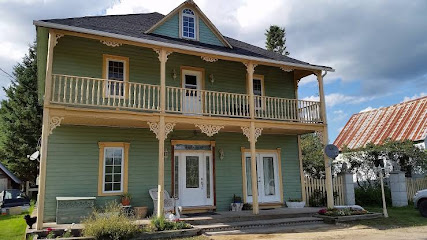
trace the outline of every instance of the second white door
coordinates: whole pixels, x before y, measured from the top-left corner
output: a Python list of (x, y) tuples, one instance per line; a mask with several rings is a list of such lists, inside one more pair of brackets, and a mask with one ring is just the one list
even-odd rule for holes
[(202, 114), (202, 103), (201, 94), (200, 90), (202, 89), (202, 71), (186, 70), (182, 70), (182, 80), (183, 88), (185, 88), (185, 92), (183, 98), (183, 107), (182, 111), (186, 114)]

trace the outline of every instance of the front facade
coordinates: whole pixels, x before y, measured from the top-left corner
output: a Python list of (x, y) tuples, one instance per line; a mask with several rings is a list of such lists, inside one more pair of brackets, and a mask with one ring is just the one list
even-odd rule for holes
[[(331, 68), (313, 65), (269, 52), (263, 49), (223, 36), (193, 1), (186, 1), (166, 16), (157, 13), (36, 21), (39, 71), (39, 90), (44, 103), (43, 129), (40, 172), (38, 228), (45, 222), (55, 221), (56, 197), (96, 197), (95, 204), (101, 206), (106, 202), (118, 199), (121, 194), (127, 192), (132, 195), (132, 206), (154, 206), (148, 191), (156, 187), (162, 200), (164, 191), (177, 198), (177, 204), (188, 211), (228, 210), (234, 194), (252, 204), (255, 215), (261, 207), (280, 207), (288, 198), (302, 198), (301, 167), (299, 148), (299, 134), (317, 131), (326, 132), (322, 71), (333, 71)], [(300, 79), (311, 74), (318, 75), (321, 103), (298, 100), (297, 87)], [(163, 209), (163, 201), (159, 201), (158, 209)]]

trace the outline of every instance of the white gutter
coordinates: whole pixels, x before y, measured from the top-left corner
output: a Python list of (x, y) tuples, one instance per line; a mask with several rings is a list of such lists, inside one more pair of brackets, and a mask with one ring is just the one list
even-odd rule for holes
[(214, 50), (202, 49), (194, 47), (179, 45), (180, 44), (167, 43), (151, 40), (134, 37), (126, 36), (126, 35), (110, 33), (102, 31), (94, 30), (78, 27), (69, 26), (60, 24), (44, 22), (45, 21), (33, 21), (33, 24), (37, 26), (77, 32), (96, 35), (100, 36), (113, 38), (130, 41), (147, 44), (150, 44), (163, 47), (174, 48), (182, 50), (192, 51), (200, 53), (204, 53), (227, 57), (238, 58), (253, 61), (263, 62), (275, 64), (282, 65), (297, 67), (315, 70), (321, 70), (334, 72), (335, 70), (328, 67), (312, 66), (301, 64), (286, 62), (255, 57), (231, 53), (227, 53), (219, 51)]

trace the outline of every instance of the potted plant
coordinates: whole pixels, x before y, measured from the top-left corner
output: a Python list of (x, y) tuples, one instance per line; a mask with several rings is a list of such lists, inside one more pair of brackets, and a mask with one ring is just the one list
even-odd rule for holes
[(304, 208), (305, 204), (305, 202), (300, 199), (288, 199), (290, 200), (286, 201), (286, 204), (288, 208)]
[(242, 211), (243, 205), (244, 205), (240, 196), (236, 196), (234, 193), (233, 198), (232, 202), (233, 201), (231, 204), (231, 211)]
[(130, 201), (132, 197), (131, 196), (129, 193), (123, 193), (121, 196), (121, 204), (124, 206), (128, 206), (130, 205)]

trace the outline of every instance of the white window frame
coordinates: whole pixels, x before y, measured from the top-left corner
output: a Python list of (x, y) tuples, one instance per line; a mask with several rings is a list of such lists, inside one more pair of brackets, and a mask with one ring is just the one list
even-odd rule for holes
[[(180, 23), (181, 37), (185, 39), (196, 40), (198, 39), (198, 25), (197, 21), (198, 19), (196, 14), (194, 10), (187, 8), (186, 8), (181, 11), (181, 15), (180, 19), (181, 21)], [(186, 36), (184, 36), (184, 16), (186, 17), (190, 17), (194, 19), (194, 36), (193, 38)], [(183, 12), (187, 9), (188, 9), (192, 11), (194, 15), (189, 14)]]
[[(124, 153), (125, 151), (124, 147), (104, 147), (104, 154), (103, 165), (102, 188), (102, 193), (108, 193), (106, 194), (113, 193), (120, 193), (124, 192), (123, 189), (124, 177), (125, 159), (124, 161), (125, 155)], [(121, 160), (121, 173), (120, 186), (120, 190), (112, 191), (106, 191), (105, 188), (105, 181), (106, 171), (105, 173), (106, 165), (106, 155), (107, 149), (121, 149), (122, 153)]]

